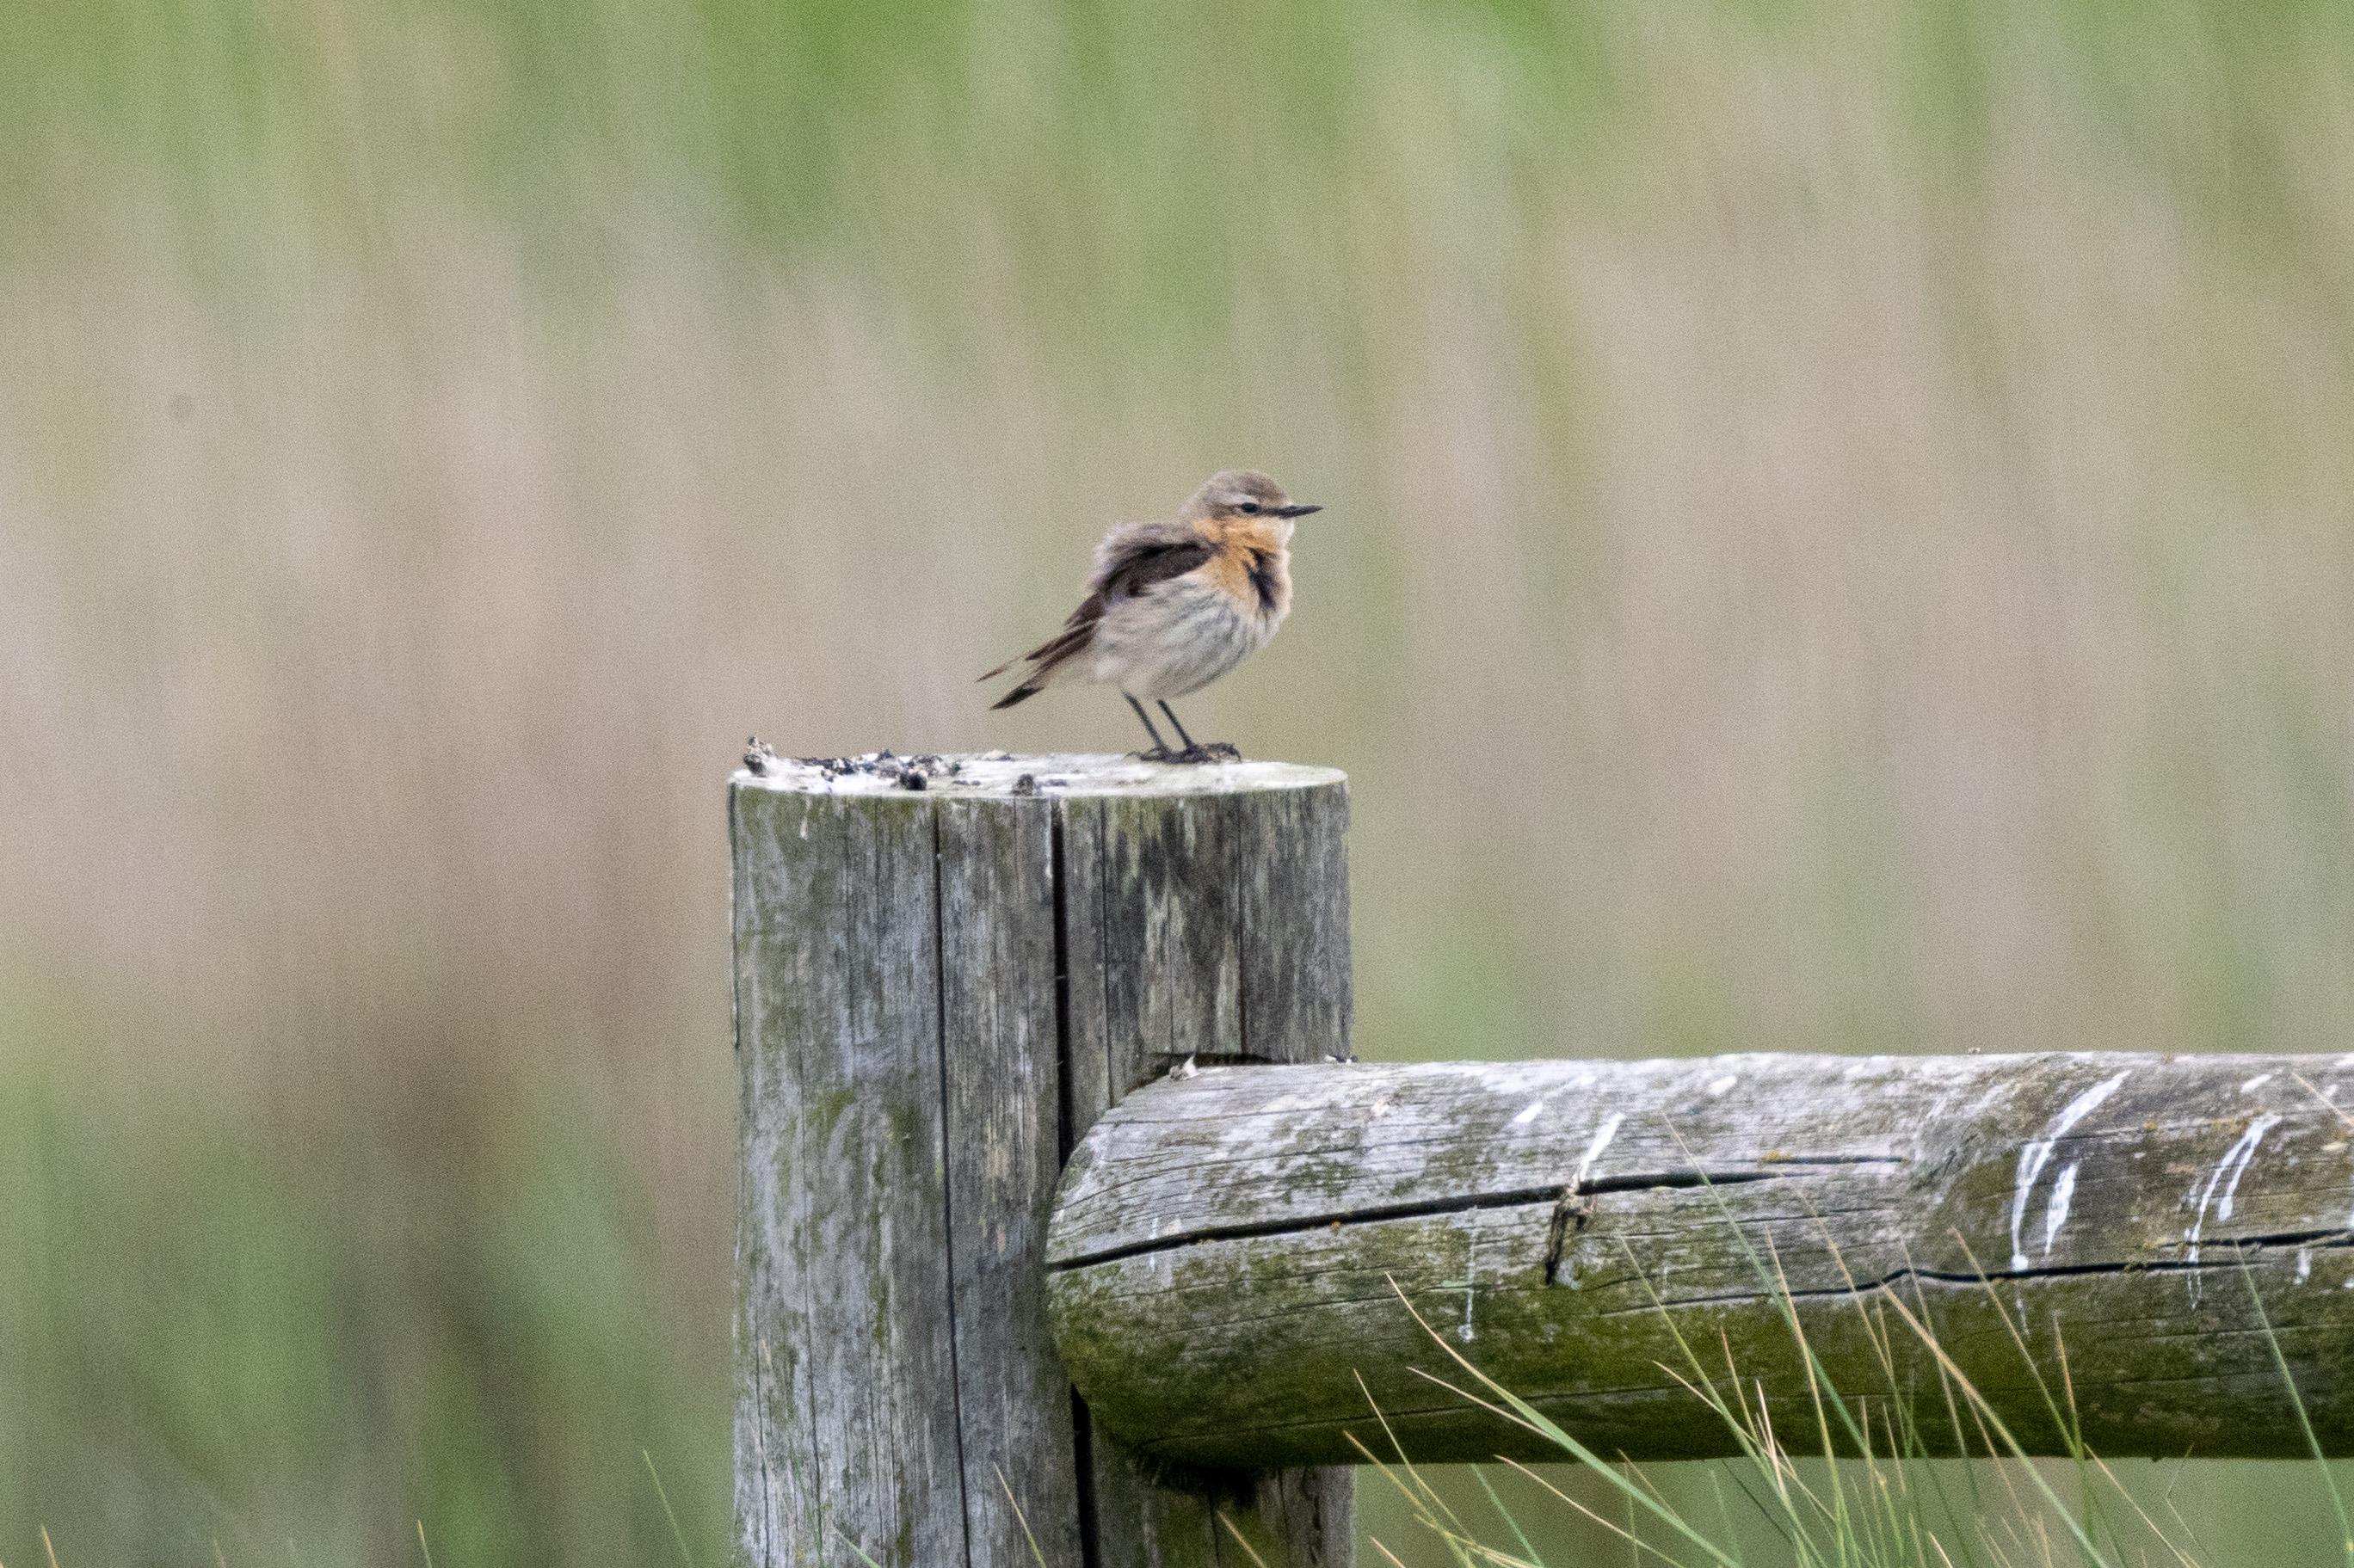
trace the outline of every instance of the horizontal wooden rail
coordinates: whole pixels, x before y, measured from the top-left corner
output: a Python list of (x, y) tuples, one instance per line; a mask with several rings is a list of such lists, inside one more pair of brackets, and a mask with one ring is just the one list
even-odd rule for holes
[(1959, 1371), (2031, 1452), (2063, 1451), (2052, 1401), (2107, 1455), (2292, 1456), (2307, 1451), (2273, 1351), (2278, 1345), (2327, 1451), (2354, 1455), (2354, 1158), (2336, 1102), (2354, 1105), (2354, 1056), (2050, 1054), (1869, 1059), (1761, 1055), (1681, 1062), (1227, 1066), (1140, 1090), (1107, 1113), (1071, 1158), (1045, 1250), (1050, 1312), (1066, 1365), (1097, 1423), (1160, 1460), (1210, 1468), (1348, 1462), (1353, 1436), (1390, 1457), (1368, 1399), (1418, 1463), (1555, 1452), (1419, 1374), (1467, 1381), (1430, 1332), (1600, 1453), (1649, 1460), (1734, 1453), (1733, 1433), (1679, 1378), (1764, 1397), (1777, 1432), (1802, 1453), (1822, 1442), (1794, 1319), (1837, 1393), (1880, 1430), (1897, 1413), (1933, 1450), (1988, 1452), (1986, 1429), (1891, 1302), (1925, 1322)]

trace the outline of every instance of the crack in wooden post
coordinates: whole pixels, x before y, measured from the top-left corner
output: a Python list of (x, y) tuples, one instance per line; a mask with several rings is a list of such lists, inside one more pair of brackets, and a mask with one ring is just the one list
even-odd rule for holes
[(1550, 1220), (1548, 1240), (1544, 1256), (1543, 1281), (1548, 1286), (1555, 1286), (1564, 1256), (1566, 1245), (1573, 1232), (1583, 1232), (1596, 1207), (1591, 1197), (1574, 1183), (1564, 1188), (1554, 1204)]

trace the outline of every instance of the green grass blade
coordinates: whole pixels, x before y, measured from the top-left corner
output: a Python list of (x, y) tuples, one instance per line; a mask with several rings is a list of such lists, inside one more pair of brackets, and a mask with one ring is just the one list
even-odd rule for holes
[(685, 1568), (694, 1568), (692, 1556), (680, 1526), (651, 1456), (650, 1449), (642, 1448), (642, 1454), (673, 1533)]
[(2302, 1431), (2317, 1467), (2339, 1523), (2342, 1548), (2349, 1568), (2354, 1568), (2354, 1524), (2349, 1524), (2347, 1510), (2328, 1461), (2314, 1430), (2276, 1334), (2266, 1313), (2253, 1274), (2242, 1254), (2239, 1267), (2246, 1284), (2265, 1340), (2287, 1391)]

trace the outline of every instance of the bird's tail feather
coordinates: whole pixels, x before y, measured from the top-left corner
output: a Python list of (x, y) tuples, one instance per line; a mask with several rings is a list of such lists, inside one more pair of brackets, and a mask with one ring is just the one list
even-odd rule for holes
[(1087, 645), (1092, 627), (1070, 627), (1038, 647), (1002, 664), (979, 678), (982, 683), (1000, 676), (1018, 664), (1026, 662), (1032, 666), (1021, 683), (991, 706), (992, 710), (1011, 706), (1043, 691), (1057, 669)]

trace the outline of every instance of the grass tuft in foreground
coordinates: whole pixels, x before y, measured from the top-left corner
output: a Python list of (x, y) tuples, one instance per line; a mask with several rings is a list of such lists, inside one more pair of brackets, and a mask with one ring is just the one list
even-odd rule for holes
[[(1548, 1443), (1595, 1479), (1585, 1500), (1517, 1460), (1500, 1461), (1535, 1489), (1626, 1545), (1632, 1560), (1690, 1568), (1747, 1568), (1759, 1557), (1804, 1568), (2040, 1568), (2077, 1562), (2090, 1568), (2205, 1568), (2205, 1550), (2168, 1491), (2152, 1505), (2084, 1442), (2062, 1340), (2056, 1388), (2015, 1328), (2011, 1337), (2063, 1440), (2064, 1457), (2033, 1457), (1938, 1341), (1918, 1291), (1910, 1306), (1895, 1287), (1858, 1287), (1850, 1298), (1872, 1339), (1887, 1386), (1866, 1393), (1838, 1387), (1809, 1341), (1770, 1243), (1762, 1256), (1741, 1239), (1762, 1289), (1778, 1308), (1806, 1372), (1814, 1423), (1806, 1433), (1776, 1432), (1760, 1383), (1734, 1364), (1729, 1343), (1694, 1345), (1663, 1303), (1652, 1302), (1672, 1333), (1681, 1364), (1657, 1364), (1723, 1422), (1740, 1457), (1708, 1471), (1704, 1509), (1631, 1463), (1596, 1453), (1540, 1410), (1483, 1372), (1425, 1320), (1393, 1280), (1402, 1303), (1462, 1375), (1458, 1381), (1424, 1372), (1429, 1380)], [(1479, 1466), (1472, 1477), (1511, 1544), (1494, 1544), (1408, 1457), (1383, 1418), (1390, 1454), (1358, 1446), (1458, 1568), (1546, 1568), (1531, 1531)], [(1925, 1349), (1936, 1371), (1949, 1429), (1932, 1443), (1899, 1379), (1899, 1350), (1909, 1338)], [(2264, 1329), (2338, 1523), (2347, 1562), (2354, 1568), (2354, 1530), (2269, 1321)], [(1389, 1542), (1371, 1540), (1384, 1563), (1406, 1568)], [(1611, 1518), (1594, 1500), (1596, 1492), (1621, 1514)]]

